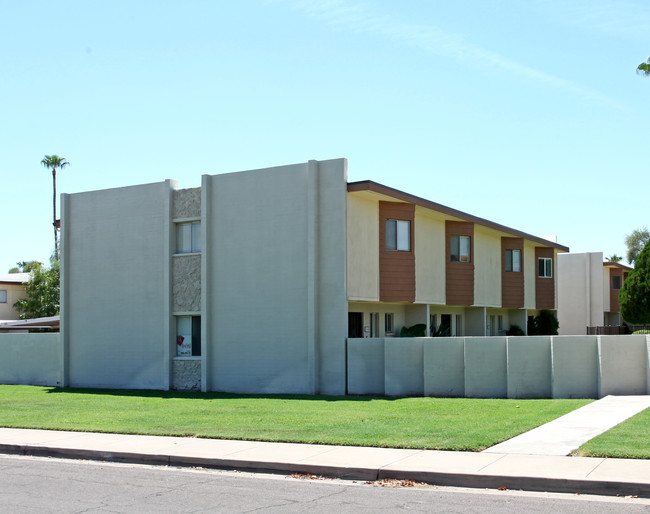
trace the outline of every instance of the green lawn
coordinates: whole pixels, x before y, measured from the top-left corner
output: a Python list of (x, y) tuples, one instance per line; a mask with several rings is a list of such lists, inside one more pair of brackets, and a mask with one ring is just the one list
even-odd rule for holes
[(588, 442), (579, 448), (576, 454), (581, 456), (610, 457), (650, 459), (650, 409), (647, 409)]
[(406, 448), (418, 448), (478, 451), (531, 429), (587, 404), (591, 400), (533, 400), (408, 398), (396, 399), (361, 397), (207, 394), (153, 391), (78, 389), (0, 385), (0, 426), (8, 427), (221, 438)]

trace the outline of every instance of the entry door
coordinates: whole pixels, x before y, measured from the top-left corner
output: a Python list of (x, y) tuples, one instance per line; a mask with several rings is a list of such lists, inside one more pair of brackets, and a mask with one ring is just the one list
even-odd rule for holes
[(442, 314), (441, 317), (441, 335), (444, 336), (451, 336), (451, 315), (449, 314)]
[(363, 312), (348, 312), (348, 338), (363, 338)]

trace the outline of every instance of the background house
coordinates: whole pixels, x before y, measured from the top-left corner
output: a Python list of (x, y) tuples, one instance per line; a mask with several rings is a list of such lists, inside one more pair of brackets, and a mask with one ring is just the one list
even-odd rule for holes
[(30, 273), (13, 273), (11, 274), (0, 274), (0, 322), (20, 319), (20, 313), (15, 310), (13, 306), (18, 299), (26, 298), (26, 294), (24, 284), (30, 280)]

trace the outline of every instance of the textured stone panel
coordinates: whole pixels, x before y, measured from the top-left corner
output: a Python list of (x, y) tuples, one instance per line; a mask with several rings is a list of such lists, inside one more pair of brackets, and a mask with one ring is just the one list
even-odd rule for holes
[(174, 390), (185, 391), (201, 391), (201, 359), (173, 359), (173, 366), (172, 387)]
[(201, 217), (201, 187), (197, 188), (174, 190), (173, 197), (173, 218), (184, 218)]
[(173, 268), (172, 272), (173, 282), (172, 290), (173, 300), (173, 312), (199, 312), (201, 309), (201, 255), (179, 255), (173, 257)]

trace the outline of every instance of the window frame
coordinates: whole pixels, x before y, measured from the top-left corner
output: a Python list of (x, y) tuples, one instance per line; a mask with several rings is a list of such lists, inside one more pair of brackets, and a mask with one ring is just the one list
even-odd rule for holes
[[(0, 289), (0, 303), (6, 304), (7, 302), (8, 304), (8, 290), (4, 289)], [(4, 296), (4, 300), (3, 298)]]
[[(385, 251), (411, 252), (411, 221), (398, 219), (389, 218), (385, 220)], [(389, 225), (394, 225), (394, 231), (389, 229)], [(406, 247), (403, 246), (404, 238), (406, 238)], [(391, 236), (389, 240), (389, 232)]]
[[(465, 235), (457, 235), (455, 234), (450, 236), (450, 262), (467, 263), (471, 263), (471, 244), (472, 246), (471, 236)], [(466, 241), (466, 253), (463, 253), (462, 242)]]
[(384, 330), (385, 335), (394, 335), (394, 313), (385, 313), (385, 317)]
[[(505, 249), (505, 272), (511, 272), (516, 273), (521, 272), (521, 249)], [(515, 266), (515, 261), (514, 256), (516, 255), (520, 256), (518, 258), (517, 266)]]
[[(545, 257), (538, 257), (538, 278), (553, 278), (553, 258)], [(543, 266), (543, 274), (542, 271), (542, 263), (544, 263)], [(550, 271), (549, 269), (550, 266)]]
[[(193, 220), (191, 221), (175, 222), (175, 254), (180, 255), (201, 253), (202, 249), (201, 230), (201, 220)], [(181, 244), (185, 242), (180, 232), (189, 226), (189, 247)], [(188, 237), (187, 233), (184, 237)]]
[[(179, 315), (175, 316), (176, 336), (176, 353), (175, 357), (181, 357), (185, 358), (196, 357), (201, 357), (202, 352), (201, 345), (201, 315), (187, 315)], [(181, 336), (190, 336), (191, 340), (190, 354), (186, 353), (180, 354), (180, 345), (177, 338)], [(181, 329), (179, 326), (179, 320), (189, 320), (190, 334), (181, 334)]]
[[(619, 275), (612, 275), (612, 289), (615, 290), (620, 290), (622, 286), (622, 281), (623, 283), (622, 277)], [(618, 284), (615, 283), (618, 282)], [(618, 286), (618, 287), (615, 286), (619, 285)]]

